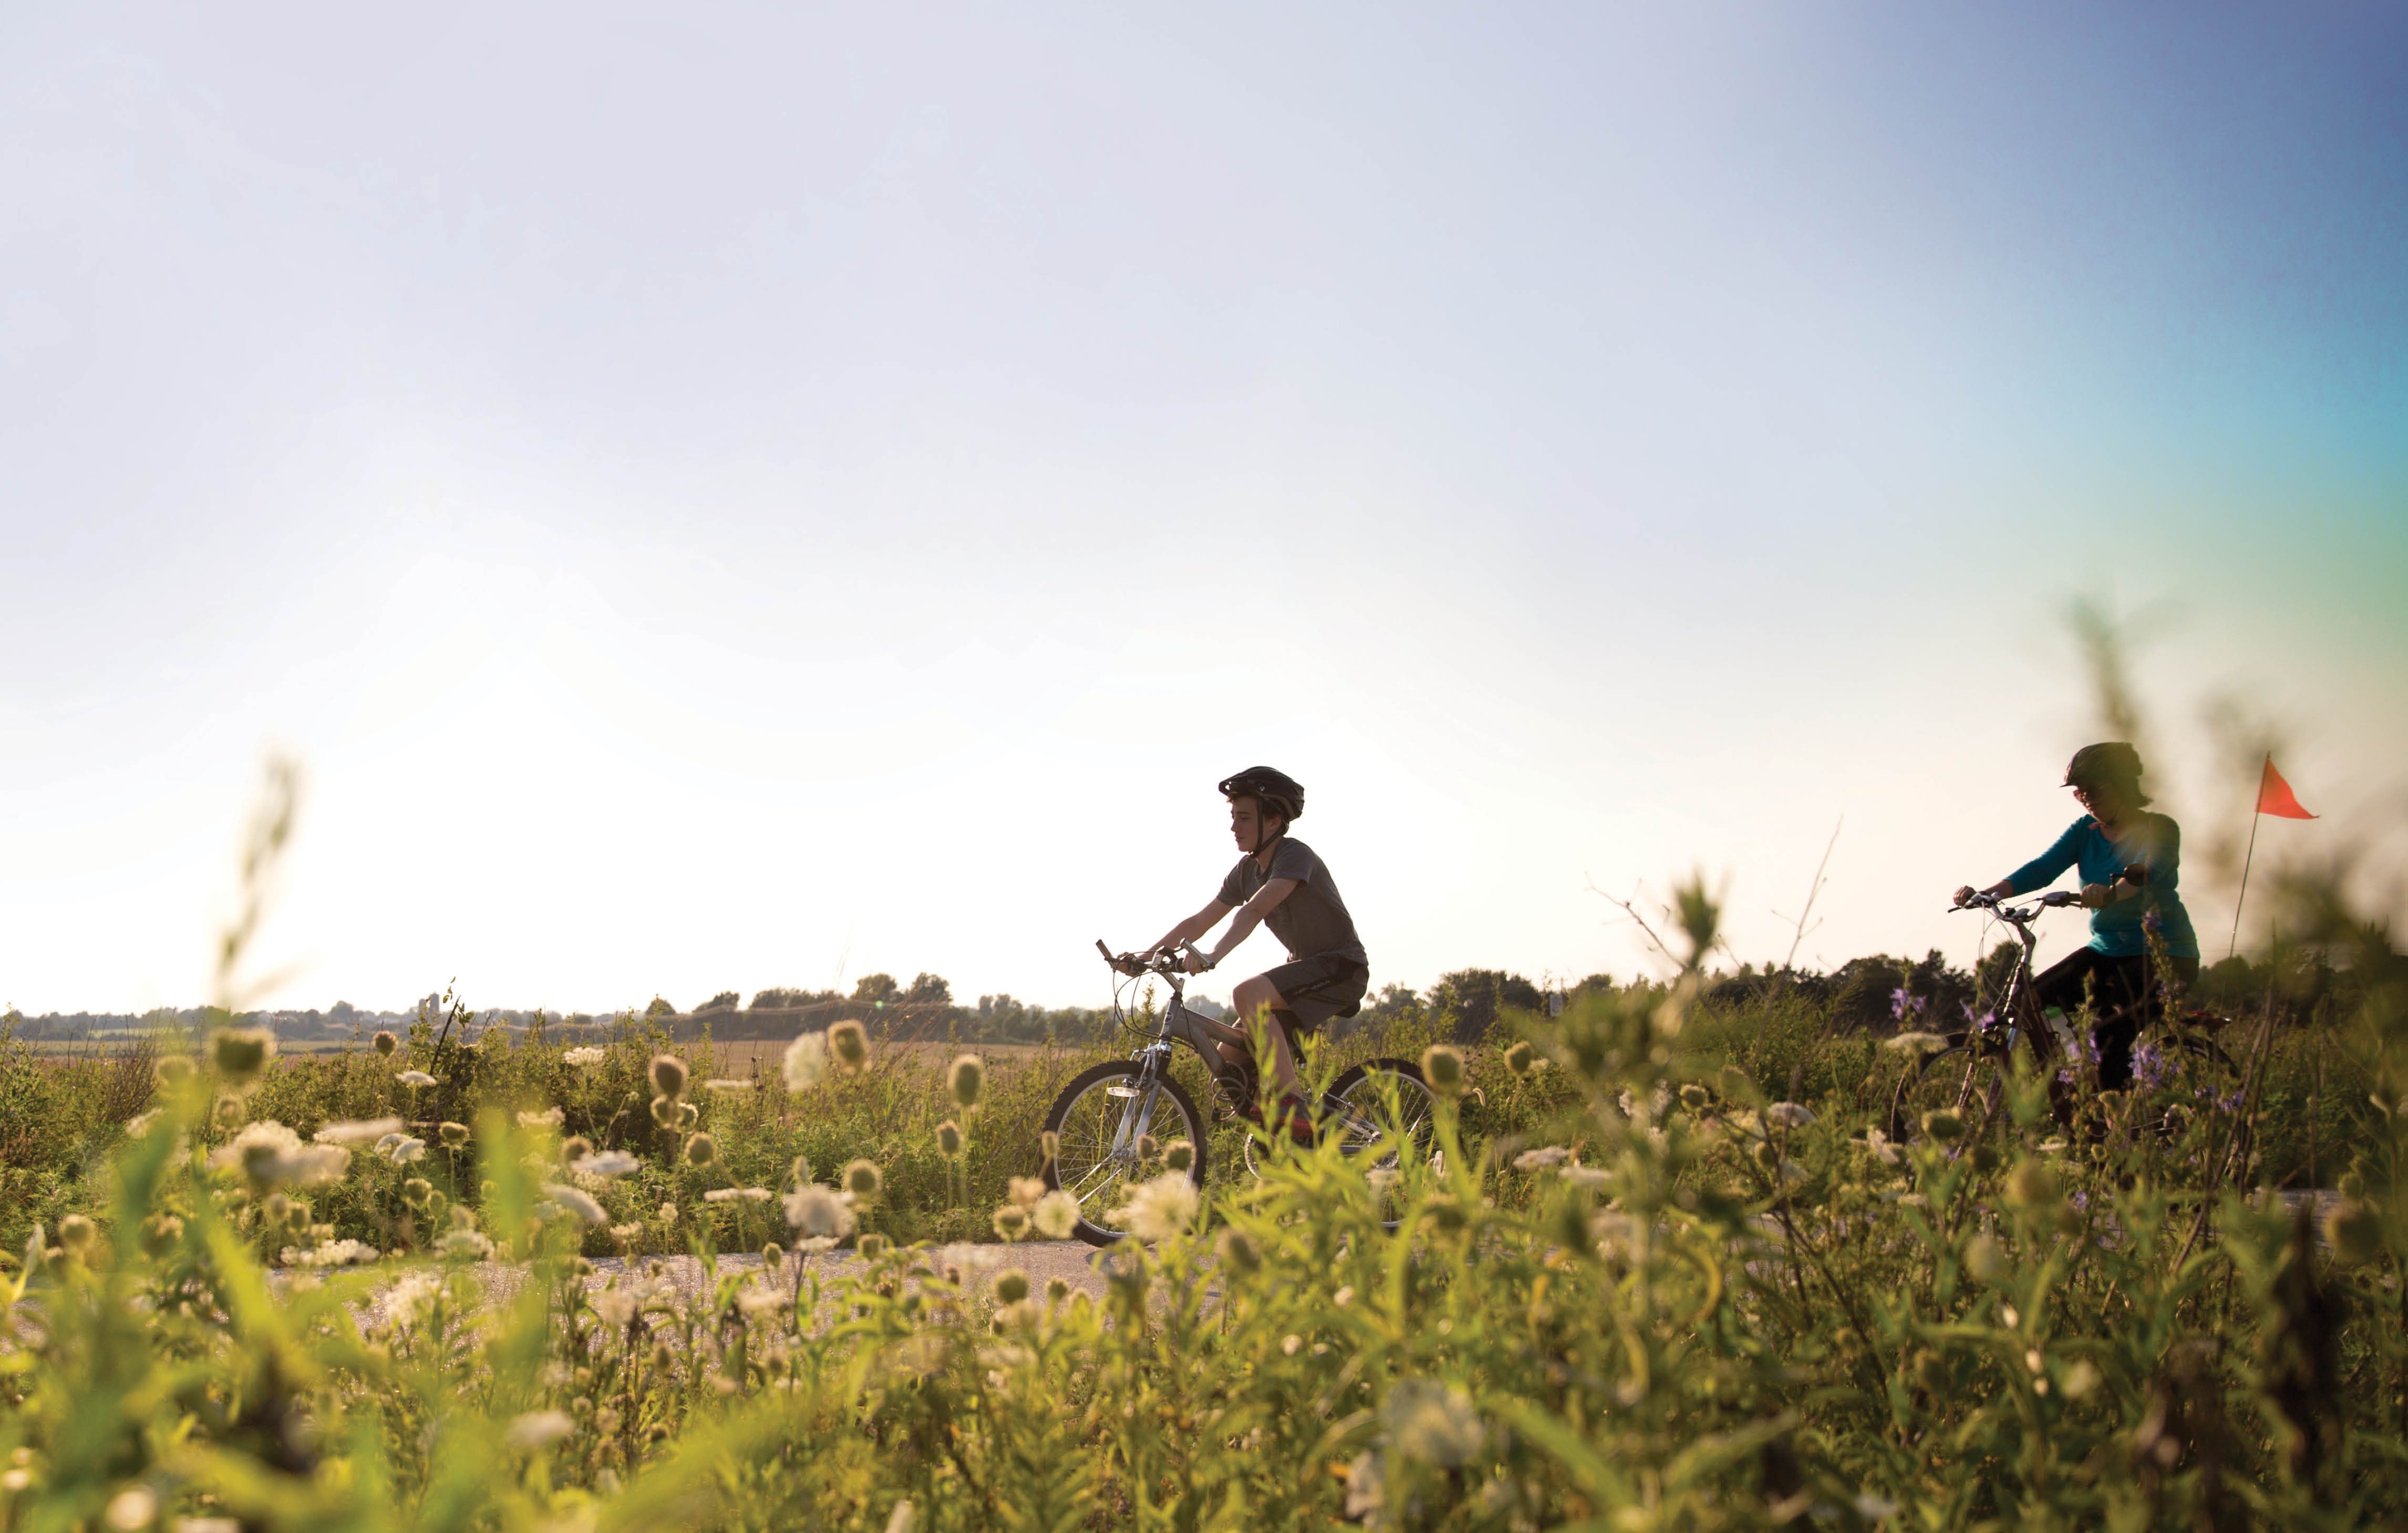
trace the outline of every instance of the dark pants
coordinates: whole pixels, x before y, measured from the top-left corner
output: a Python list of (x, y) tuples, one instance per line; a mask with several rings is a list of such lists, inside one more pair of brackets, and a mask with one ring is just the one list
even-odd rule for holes
[[(2056, 1006), (2071, 1020), (2087, 1001), (2094, 1020), (2093, 1038), (2098, 1051), (2100, 1085), (2106, 1089), (2128, 1090), (2132, 1078), (2131, 1053), (2141, 1026), (2165, 1014), (2164, 998), (2151, 995), (2155, 987), (2150, 960), (2142, 956), (2112, 956), (2086, 946), (2037, 975), (2033, 993), (2042, 1010)], [(2197, 977), (2200, 962), (2194, 956), (2169, 959), (2177, 988), (2186, 988)]]

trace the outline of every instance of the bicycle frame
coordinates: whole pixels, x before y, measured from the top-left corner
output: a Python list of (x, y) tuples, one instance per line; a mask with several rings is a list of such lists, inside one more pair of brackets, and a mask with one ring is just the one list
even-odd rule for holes
[(1170, 994), (1155, 1031), (1134, 1050), (1129, 1057), (1139, 1066), (1139, 1075), (1128, 1085), (1107, 1088), (1112, 1096), (1126, 1094), (1131, 1105), (1124, 1110), (1109, 1153), (1114, 1158), (1134, 1155), (1138, 1141), (1148, 1133), (1177, 1044), (1183, 1044), (1198, 1055), (1217, 1087), (1235, 1095), (1252, 1093), (1252, 1073), (1220, 1054), (1217, 1036), (1201, 1024), (1211, 1021), (1184, 1007), (1185, 974), (1174, 957), (1160, 957), (1143, 962), (1129, 954), (1114, 955), (1100, 939), (1096, 945), (1114, 969), (1132, 978), (1149, 973), (1165, 981)]
[[(1995, 1020), (1987, 1026), (1978, 1019), (1968, 1032), (1968, 1039), (1978, 1051), (1985, 1045), (2010, 1052), (2028, 1028), (2036, 1038), (2045, 1032), (2067, 1059), (2078, 1062), (2085, 1057), (2070, 1024), (2061, 1015), (2052, 1016), (2040, 1010), (2032, 995), (2037, 938), (2031, 927), (2043, 910), (2077, 905), (2076, 895), (2054, 890), (2023, 906), (2012, 906), (2001, 896), (1977, 895), (1964, 909), (1985, 909), (2012, 928), (2021, 949), (2005, 994), (1991, 1014)], [(2004, 1039), (1995, 1037), (2000, 1023), (2004, 1024)]]

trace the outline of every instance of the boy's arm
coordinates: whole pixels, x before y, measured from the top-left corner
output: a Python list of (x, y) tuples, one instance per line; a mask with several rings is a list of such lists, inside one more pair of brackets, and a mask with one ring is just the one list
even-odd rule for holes
[(1298, 880), (1273, 877), (1239, 911), (1207, 961), (1215, 967), (1226, 955), (1242, 943), (1268, 914), (1288, 897), (1298, 885)]
[(1147, 951), (1155, 953), (1168, 952), (1182, 943), (1193, 941), (1208, 932), (1226, 915), (1232, 907), (1216, 898), (1200, 910), (1176, 924)]

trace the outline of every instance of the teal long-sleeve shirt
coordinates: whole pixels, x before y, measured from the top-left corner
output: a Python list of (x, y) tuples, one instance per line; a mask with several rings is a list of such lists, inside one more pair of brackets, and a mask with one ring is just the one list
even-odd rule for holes
[(2091, 948), (2111, 956), (2142, 956), (2147, 952), (2143, 920), (2155, 910), (2166, 950), (2172, 956), (2197, 958), (2200, 952), (2192, 924), (2178, 894), (2180, 835), (2178, 824), (2167, 815), (2138, 814), (2121, 841), (2111, 840), (2092, 817), (2086, 815), (2071, 825), (2046, 852), (2008, 876), (2014, 894), (2025, 894), (2045, 887), (2070, 868), (2078, 868), (2082, 883), (2109, 883), (2131, 866), (2145, 867), (2148, 877), (2137, 895), (2091, 912)]

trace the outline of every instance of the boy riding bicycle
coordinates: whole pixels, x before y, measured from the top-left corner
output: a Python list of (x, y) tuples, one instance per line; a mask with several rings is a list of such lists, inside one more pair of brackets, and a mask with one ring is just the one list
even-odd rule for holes
[[(1275, 1118), (1297, 1139), (1310, 1143), (1314, 1130), (1294, 1065), (1297, 1038), (1332, 1018), (1355, 1015), (1368, 984), (1367, 955), (1329, 871), (1310, 848), (1286, 834), (1303, 809), (1304, 790), (1293, 779), (1268, 766), (1253, 766), (1217, 785), (1229, 803), (1231, 833), (1241, 854), (1213, 900), (1167, 932), (1149, 952), (1166, 955), (1207, 934), (1234, 910), (1237, 916), (1210, 954), (1189, 951), (1183, 967), (1197, 974), (1216, 966), (1263, 924), (1286, 948), (1290, 961), (1240, 982), (1232, 994), (1233, 1015), (1242, 1020), (1267, 1019), (1265, 1068), (1281, 1094)], [(1250, 1034), (1244, 1026), (1212, 1023), (1224, 1058), (1242, 1064)], [(1260, 1109), (1251, 1102), (1240, 1109), (1253, 1118)]]

